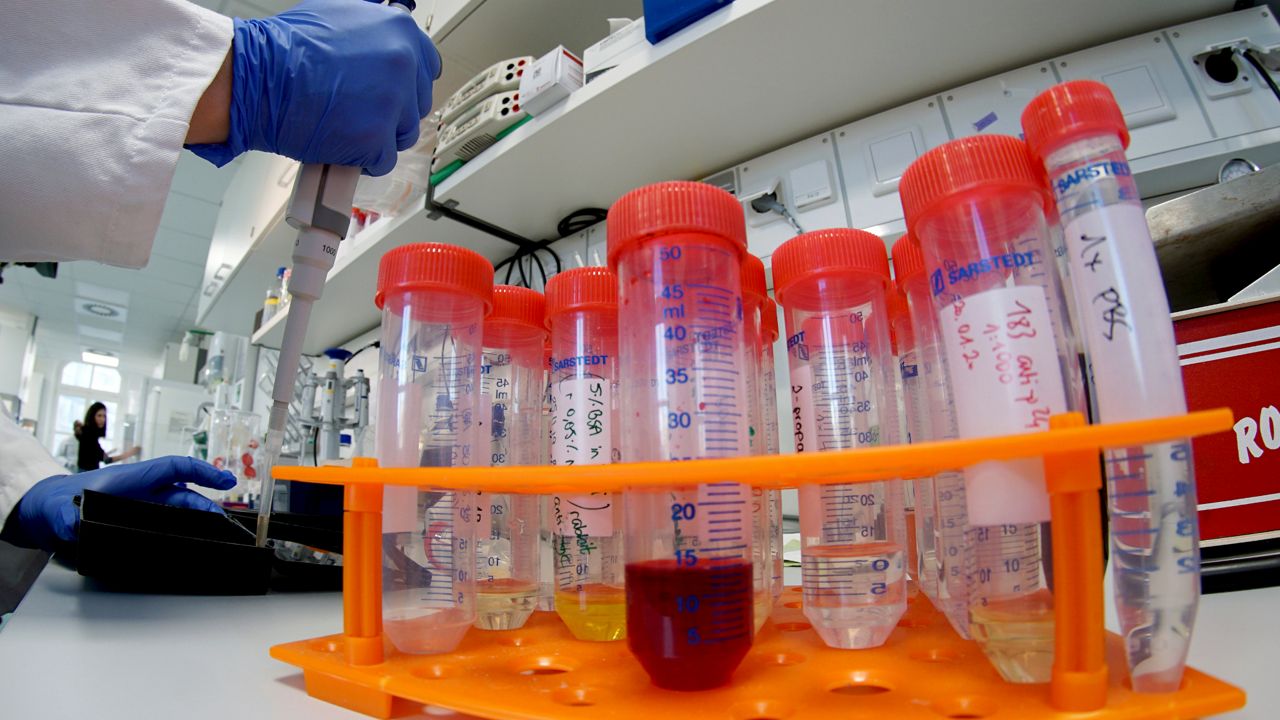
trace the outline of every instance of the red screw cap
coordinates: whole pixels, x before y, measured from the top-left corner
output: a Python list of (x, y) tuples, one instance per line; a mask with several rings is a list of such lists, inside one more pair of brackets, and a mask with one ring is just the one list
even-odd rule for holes
[(544, 330), (544, 321), (546, 306), (544, 295), (529, 288), (507, 285), (495, 285), (493, 289), (493, 310), (485, 319), (486, 325), (498, 323), (523, 325), (540, 331)]
[(1017, 138), (1003, 135), (978, 135), (948, 142), (923, 154), (906, 169), (899, 183), (899, 192), (908, 228), (912, 228), (923, 218), (945, 203), (977, 191), (996, 192), (1007, 190), (1020, 191), (1028, 190), (1044, 194), (1043, 169), (1032, 158), (1025, 143)]
[(411, 291), (438, 290), (471, 295), (484, 302), (486, 315), (493, 306), (493, 268), (489, 261), (474, 251), (455, 246), (437, 243), (418, 243), (398, 247), (384, 254), (380, 262), (375, 295), (375, 305), (382, 310), (386, 297), (390, 294)]
[(761, 259), (749, 253), (745, 255), (742, 267), (742, 289), (744, 295), (752, 295), (762, 299), (767, 296), (767, 284), (764, 265)]
[(1034, 155), (1042, 159), (1064, 144), (1088, 136), (1111, 133), (1119, 138), (1123, 148), (1127, 148), (1131, 139), (1121, 110), (1110, 88), (1103, 83), (1091, 80), (1077, 80), (1055, 85), (1033, 99), (1022, 113), (1021, 121), (1026, 141)]
[(906, 280), (915, 275), (924, 272), (924, 264), (921, 246), (911, 234), (907, 233), (898, 239), (892, 247), (892, 261), (895, 280), (901, 286)]
[(884, 243), (878, 236), (861, 230), (836, 228), (805, 233), (783, 243), (772, 255), (772, 265), (775, 293), (780, 299), (791, 286), (802, 279), (839, 272), (854, 272), (872, 275), (887, 283), (889, 279), (889, 265)]
[(762, 307), (762, 335), (766, 344), (770, 345), (778, 340), (779, 336), (778, 313), (778, 308), (776, 303), (773, 299), (766, 296), (765, 301)]
[(555, 275), (548, 280), (546, 287), (546, 306), (544, 323), (548, 325), (551, 318), (564, 312), (592, 309), (616, 312), (618, 303), (618, 282), (617, 275), (607, 268), (594, 266), (569, 269)]
[(619, 198), (610, 209), (607, 218), (608, 266), (616, 271), (618, 257), (623, 249), (637, 242), (656, 236), (677, 233), (694, 233), (714, 235), (727, 241), (745, 254), (746, 246), (745, 222), (742, 207), (732, 195), (722, 189), (703, 183), (679, 181), (670, 181), (637, 188)]

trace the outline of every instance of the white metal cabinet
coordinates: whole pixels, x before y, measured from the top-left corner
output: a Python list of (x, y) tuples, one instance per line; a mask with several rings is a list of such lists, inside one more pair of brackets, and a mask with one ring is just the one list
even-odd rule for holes
[(885, 236), (901, 233), (901, 227), (889, 228), (884, 227), (902, 219), (903, 213), (897, 190), (901, 175), (910, 164), (927, 150), (942, 144), (950, 139), (937, 97), (929, 97), (872, 116), (838, 128), (834, 132), (852, 226), (869, 230)]
[(1131, 140), (1128, 155), (1131, 160), (1209, 141), (1213, 136), (1195, 96), (1171, 48), (1161, 32), (1156, 31), (1056, 58), (1052, 61), (1062, 80), (1093, 79), (1107, 84), (1116, 96), (1130, 130)]
[(590, 265), (598, 265), (607, 266), (607, 222), (600, 222), (583, 231), (586, 243), (584, 261)]
[(1050, 62), (1046, 61), (974, 82), (941, 94), (942, 105), (954, 136), (958, 138), (976, 134), (999, 134), (1022, 137), (1021, 116), (1026, 106), (1034, 97), (1058, 82)]

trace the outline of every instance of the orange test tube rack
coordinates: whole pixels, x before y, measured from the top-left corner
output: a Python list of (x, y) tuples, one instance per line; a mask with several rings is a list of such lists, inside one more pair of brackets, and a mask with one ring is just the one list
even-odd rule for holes
[[(1129, 690), (1121, 638), (1104, 632), (1098, 453), (1101, 449), (1195, 436), (1229, 429), (1234, 421), (1229, 410), (1221, 409), (1165, 418), (1089, 426), (1077, 412), (1054, 417), (1047, 432), (798, 455), (571, 467), (449, 468), (378, 468), (373, 460), (356, 459), (350, 467), (276, 467), (277, 479), (345, 485), (344, 552), (344, 633), (271, 647), (271, 656), (302, 669), (309, 695), (375, 717), (396, 717), (432, 705), (483, 717), (510, 719), (571, 718), (642, 720), (653, 716), (782, 720), (833, 717), (955, 718), (1071, 718), (1083, 713), (1096, 720), (1201, 717), (1244, 707), (1245, 692), (1188, 666), (1179, 692), (1142, 695)], [(521, 630), (470, 633), (455, 652), (439, 655), (399, 654), (381, 634), (381, 492), (384, 484), (509, 492), (579, 492), (703, 483), (731, 478), (768, 488), (914, 477), (984, 461), (1042, 456), (1051, 500), (1055, 578), (1055, 660), (1049, 685), (1005, 684), (974, 643), (960, 639), (923, 595), (915, 598), (888, 642), (880, 648), (853, 651), (828, 648), (812, 632), (801, 611), (799, 588), (789, 588), (729, 686), (695, 694), (654, 688), (622, 642), (593, 643), (574, 640), (553, 613), (537, 613)]]

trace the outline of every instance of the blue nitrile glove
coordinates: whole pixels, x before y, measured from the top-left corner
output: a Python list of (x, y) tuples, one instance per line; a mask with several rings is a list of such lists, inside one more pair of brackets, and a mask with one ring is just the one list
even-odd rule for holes
[(221, 167), (246, 150), (266, 151), (309, 163), (359, 166), (371, 175), (387, 175), (395, 165), (398, 150), (409, 148), (419, 139), (419, 121), (431, 111), (433, 81), (439, 77), (442, 63), (435, 47), (407, 12), (361, 0), (305, 0), (289, 10), (274, 17), (247, 20), (235, 18), (232, 51), (233, 72), (229, 135), (225, 143), (187, 146), (195, 153)]
[(77, 541), (80, 519), (79, 509), (73, 500), (87, 489), (113, 495), (185, 508), (216, 512), (223, 512), (215, 502), (180, 484), (188, 482), (219, 490), (228, 490), (236, 484), (236, 477), (231, 473), (190, 457), (169, 456), (138, 463), (112, 465), (101, 469), (70, 475), (53, 476), (37, 483), (24, 495), (13, 512), (17, 519), (17, 536), (9, 539), (16, 544), (52, 550), (60, 542), (69, 543)]

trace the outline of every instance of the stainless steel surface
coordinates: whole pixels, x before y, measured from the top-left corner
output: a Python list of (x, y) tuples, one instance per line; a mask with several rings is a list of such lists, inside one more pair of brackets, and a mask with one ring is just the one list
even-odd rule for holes
[(1223, 302), (1280, 262), (1280, 244), (1273, 234), (1273, 228), (1280, 227), (1280, 164), (1221, 184), (1211, 186), (1150, 208), (1146, 216), (1159, 259), (1172, 309), (1176, 311)]

